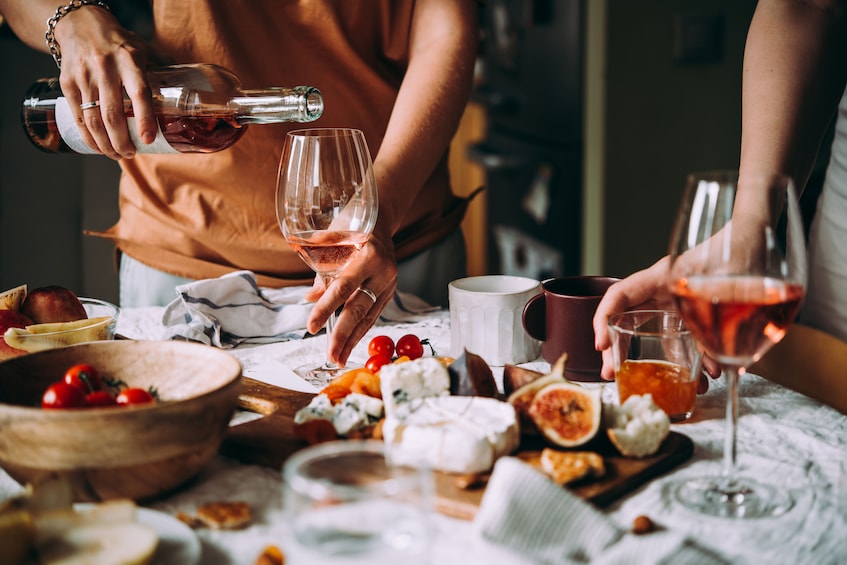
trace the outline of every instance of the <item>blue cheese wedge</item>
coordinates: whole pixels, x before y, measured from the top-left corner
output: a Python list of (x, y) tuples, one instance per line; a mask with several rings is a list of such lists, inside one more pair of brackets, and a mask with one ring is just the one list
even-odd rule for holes
[(331, 419), (336, 431), (340, 435), (346, 435), (354, 430), (362, 429), (376, 423), (383, 415), (383, 403), (380, 399), (358, 393), (350, 393), (336, 406)]
[(294, 423), (299, 424), (312, 420), (321, 419), (332, 420), (335, 408), (329, 398), (324, 394), (319, 394), (314, 396), (308, 405), (297, 411), (294, 417)]
[(447, 396), (450, 392), (450, 377), (448, 371), (441, 362), (432, 357), (423, 357), (407, 362), (384, 365), (380, 370), (380, 378), (382, 398), (385, 405), (386, 416), (390, 416), (400, 407), (411, 402), (428, 397)]
[(383, 425), (383, 434), (387, 449), (396, 464), (427, 468), (450, 473), (476, 473), (490, 470), (499, 457), (512, 453), (519, 446), (520, 432), (515, 410), (509, 403), (486, 397), (440, 396), (420, 399), (401, 406), (391, 415), (387, 417)]
[(339, 435), (346, 435), (355, 430), (359, 430), (372, 425), (382, 418), (384, 412), (383, 403), (380, 399), (358, 393), (349, 393), (338, 405), (333, 405), (329, 398), (323, 394), (316, 395), (308, 405), (298, 410), (294, 417), (294, 423), (299, 424), (312, 420), (321, 419), (330, 421)]

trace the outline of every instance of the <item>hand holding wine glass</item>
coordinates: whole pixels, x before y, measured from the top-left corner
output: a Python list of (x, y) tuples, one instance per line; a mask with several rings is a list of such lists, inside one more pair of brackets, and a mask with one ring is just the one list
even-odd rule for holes
[(727, 385), (726, 430), (722, 476), (701, 478), (683, 483), (676, 490), (677, 497), (684, 505), (706, 514), (733, 517), (775, 516), (787, 511), (793, 504), (789, 494), (778, 486), (737, 475), (738, 376), (782, 338), (798, 312), (804, 293), (806, 278), (806, 256), (804, 230), (793, 182), (783, 175), (739, 178), (736, 172), (717, 171), (689, 176), (671, 241), (668, 285), (686, 325), (710, 357), (720, 363)]
[[(376, 222), (378, 204), (376, 185), (371, 157), (363, 133), (358, 130), (341, 128), (295, 130), (288, 134), (279, 167), (276, 197), (277, 216), (284, 236), (301, 257), (322, 279), (326, 289), (367, 242)], [(320, 388), (341, 370), (327, 358), (322, 365), (299, 367), (294, 371)], [(336, 317), (334, 313), (326, 323), (327, 347)]]

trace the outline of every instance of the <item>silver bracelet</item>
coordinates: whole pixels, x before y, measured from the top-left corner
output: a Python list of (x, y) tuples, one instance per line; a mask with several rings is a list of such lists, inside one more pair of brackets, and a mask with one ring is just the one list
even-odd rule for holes
[(102, 0), (70, 0), (69, 4), (58, 7), (54, 15), (47, 20), (47, 30), (45, 34), (45, 38), (47, 46), (58, 68), (61, 70), (61, 54), (58, 43), (55, 38), (55, 28), (58, 22), (66, 15), (84, 6), (90, 5), (99, 7), (110, 12), (110, 8), (108, 4)]

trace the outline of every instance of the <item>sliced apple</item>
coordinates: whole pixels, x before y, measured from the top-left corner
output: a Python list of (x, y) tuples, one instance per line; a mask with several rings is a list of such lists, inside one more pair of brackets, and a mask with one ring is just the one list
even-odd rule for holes
[(63, 535), (68, 530), (82, 526), (119, 524), (135, 522), (137, 505), (132, 501), (127, 499), (118, 499), (94, 504), (79, 505), (63, 508), (58, 508), (41, 512), (35, 514), (36, 542), (40, 544), (46, 543), (52, 538)]
[(21, 307), (27, 295), (27, 285), (24, 284), (0, 293), (0, 310), (20, 310)]
[(2, 336), (8, 346), (31, 353), (75, 344), (108, 339), (108, 323), (111, 318), (106, 316), (68, 322), (29, 325), (24, 328), (9, 327)]
[(26, 326), (26, 330), (33, 334), (41, 334), (74, 330), (96, 325), (110, 320), (111, 316), (96, 317), (66, 322), (59, 322), (35, 324)]
[(147, 564), (151, 559), (158, 544), (158, 535), (152, 527), (135, 522), (136, 506), (132, 500), (115, 500), (91, 505), (78, 505), (72, 509), (62, 509), (41, 513), (35, 517), (35, 544), (41, 563), (55, 565), (100, 565)]
[(37, 544), (37, 550), (41, 563), (45, 565), (144, 565), (150, 562), (158, 544), (158, 535), (150, 526), (132, 522), (122, 523), (97, 523), (75, 526), (50, 539)]

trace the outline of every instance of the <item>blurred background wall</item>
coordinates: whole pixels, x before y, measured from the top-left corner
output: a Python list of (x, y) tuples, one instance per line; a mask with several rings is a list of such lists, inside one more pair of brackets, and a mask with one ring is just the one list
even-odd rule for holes
[[(538, 277), (579, 273), (623, 276), (648, 265), (666, 252), (667, 240), (687, 171), (737, 166), (739, 149), (741, 67), (744, 39), (756, 0), (489, 0), (480, 3), (483, 16), (477, 88), (452, 147), (451, 166), (457, 192), (467, 195), (480, 185), (489, 189), (474, 201), (464, 225), (469, 244), (471, 274), (514, 271)], [(26, 140), (20, 126), (19, 107), (26, 88), (36, 78), (57, 74), (52, 59), (21, 44), (5, 25), (0, 32), (0, 290), (24, 283), (34, 286), (60, 284), (88, 296), (117, 300), (117, 276), (111, 244), (81, 234), (83, 229), (104, 230), (117, 218), (117, 165), (104, 157), (44, 154)], [(129, 9), (134, 3), (126, 1), (124, 19), (144, 31), (147, 21)]]

